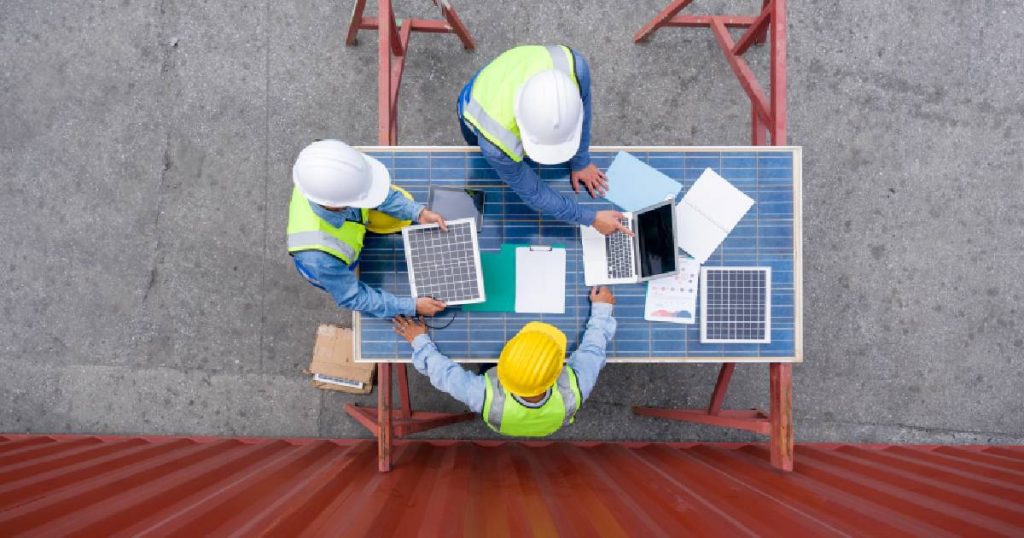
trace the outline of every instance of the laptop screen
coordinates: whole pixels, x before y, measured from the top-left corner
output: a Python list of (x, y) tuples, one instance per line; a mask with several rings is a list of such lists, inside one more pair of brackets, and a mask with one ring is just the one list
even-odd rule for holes
[(673, 231), (673, 206), (670, 202), (642, 213), (638, 213), (636, 217), (637, 233), (640, 258), (640, 277), (647, 278), (675, 272), (677, 261), (675, 238)]

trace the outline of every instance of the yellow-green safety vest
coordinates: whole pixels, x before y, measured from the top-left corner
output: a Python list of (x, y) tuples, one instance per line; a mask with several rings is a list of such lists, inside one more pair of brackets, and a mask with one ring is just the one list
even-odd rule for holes
[(503, 435), (525, 437), (541, 437), (550, 435), (565, 425), (572, 424), (582, 400), (575, 372), (569, 367), (565, 367), (559, 376), (549, 396), (542, 406), (535, 408), (525, 406), (503, 388), (497, 378), (497, 368), (492, 368), (485, 373), (485, 395), (482, 412), (482, 418), (491, 429)]
[(293, 191), (290, 203), (287, 231), (288, 252), (292, 254), (299, 251), (314, 250), (323, 251), (340, 259), (346, 264), (350, 264), (357, 260), (363, 246), (370, 209), (361, 209), (361, 222), (345, 221), (341, 227), (336, 227), (318, 216), (310, 206), (309, 202), (296, 187)]
[(514, 116), (514, 102), (518, 91), (529, 78), (542, 71), (555, 69), (565, 73), (578, 85), (572, 51), (564, 46), (523, 45), (510, 49), (499, 56), (479, 72), (471, 89), (469, 101), (463, 109), (463, 118), (483, 136), (516, 162), (520, 162), (524, 154), (519, 129)]

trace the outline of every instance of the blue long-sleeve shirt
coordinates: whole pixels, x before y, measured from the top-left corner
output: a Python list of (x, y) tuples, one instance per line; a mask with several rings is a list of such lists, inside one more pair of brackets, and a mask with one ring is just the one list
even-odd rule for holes
[[(371, 287), (359, 281), (354, 269), (336, 257), (321, 251), (311, 250), (293, 253), (294, 264), (299, 273), (313, 285), (328, 292), (339, 306), (376, 317), (393, 317), (399, 314), (409, 316), (415, 315), (415, 300), (410, 297), (398, 297), (386, 291)], [(400, 192), (392, 191), (382, 204), (375, 209), (401, 220), (411, 220), (416, 221), (424, 205), (408, 199)], [(360, 209), (350, 208), (337, 212), (329, 211), (314, 203), (308, 203), (314, 212), (333, 226), (339, 227), (349, 220), (359, 222), (361, 218)]]
[[(413, 352), (412, 358), (415, 369), (428, 377), (434, 387), (447, 393), (466, 405), (472, 412), (482, 412), (485, 392), (485, 382), (484, 375), (471, 373), (440, 352), (428, 336), (424, 334), (416, 337), (412, 342)], [(613, 304), (597, 303), (592, 305), (591, 316), (579, 347), (568, 359), (566, 366), (573, 369), (576, 374), (582, 400), (587, 399), (596, 383), (600, 371), (606, 364), (606, 347), (614, 335), (616, 328), (616, 320), (612, 316)]]
[[(581, 205), (574, 200), (557, 192), (543, 182), (531, 166), (524, 160), (516, 162), (483, 136), (478, 136), (478, 143), (483, 156), (502, 179), (531, 207), (541, 213), (550, 215), (560, 220), (574, 224), (591, 225), (596, 217), (596, 210)], [(579, 171), (591, 164), (591, 159), (589, 151), (592, 110), (589, 66), (585, 59), (571, 48), (576, 75), (580, 90), (584, 113), (580, 143), (577, 153), (570, 159), (569, 164), (572, 171)], [(460, 119), (470, 130), (476, 130), (463, 120), (463, 108), (468, 99), (476, 78), (475, 75), (463, 89), (458, 108)]]

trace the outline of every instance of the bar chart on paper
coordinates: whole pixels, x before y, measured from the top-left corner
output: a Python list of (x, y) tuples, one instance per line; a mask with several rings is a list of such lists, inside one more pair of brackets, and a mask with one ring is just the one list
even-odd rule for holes
[[(626, 151), (681, 184), (681, 197), (708, 167), (753, 199), (754, 204), (706, 261), (704, 267), (771, 267), (770, 336), (767, 343), (701, 343), (699, 323), (681, 324), (645, 320), (646, 284), (617, 285), (612, 288), (617, 298), (614, 314), (619, 327), (608, 349), (610, 362), (798, 362), (802, 357), (800, 211), (801, 152), (799, 147), (657, 147), (591, 148), (592, 159), (597, 166), (605, 170), (619, 151)], [(389, 167), (394, 182), (408, 191), (418, 202), (427, 202), (430, 186), (470, 188), (486, 192), (483, 223), (478, 232), (480, 254), (500, 252), (503, 244), (566, 246), (565, 307), (563, 313), (526, 314), (504, 311), (463, 311), (457, 306), (441, 314), (436, 325), (444, 325), (455, 309), (455, 318), (447, 328), (430, 332), (441, 352), (460, 362), (494, 362), (506, 341), (529, 321), (544, 321), (558, 327), (567, 334), (571, 353), (583, 332), (591, 309), (584, 280), (578, 226), (538, 214), (506, 186), (475, 148), (372, 147), (364, 149)], [(401, 234), (377, 236), (368, 233), (360, 262), (362, 282), (402, 296), (411, 294)], [(409, 362), (412, 353), (407, 343), (394, 335), (390, 320), (354, 315), (357, 361)], [(607, 201), (572, 192), (566, 167), (533, 165), (543, 180), (554, 189), (596, 210), (616, 207)]]

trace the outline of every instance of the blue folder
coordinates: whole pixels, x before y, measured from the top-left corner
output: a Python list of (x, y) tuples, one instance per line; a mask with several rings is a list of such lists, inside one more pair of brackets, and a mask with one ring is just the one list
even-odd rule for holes
[(620, 151), (616, 156), (606, 172), (608, 178), (609, 188), (605, 195), (606, 199), (618, 206), (624, 211), (635, 211), (662, 201), (670, 197), (674, 198), (681, 191), (682, 184), (626, 152)]

